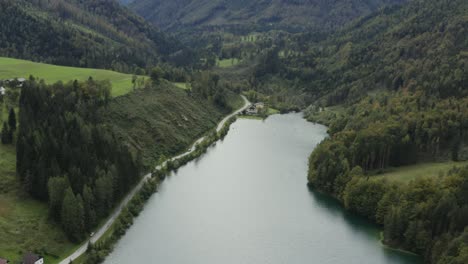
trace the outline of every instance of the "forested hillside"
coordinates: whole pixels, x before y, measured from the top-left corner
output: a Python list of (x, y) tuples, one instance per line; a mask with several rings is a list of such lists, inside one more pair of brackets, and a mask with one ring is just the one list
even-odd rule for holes
[(0, 56), (20, 58), (54, 64), (95, 68), (105, 68), (128, 72), (140, 71), (159, 62), (167, 62), (179, 65), (191, 63), (191, 53), (180, 45), (178, 41), (166, 35), (127, 9), (120, 6), (118, 2), (111, 0), (1, 0), (0, 4)]
[(272, 29), (283, 29), (295, 31), (309, 28), (324, 30), (336, 28), (357, 17), (374, 11), (383, 5), (401, 3), (406, 0), (369, 0), (365, 1), (355, 0), (336, 0), (332, 1), (310, 0), (296, 0), (292, 1), (276, 0), (214, 0), (210, 1), (196, 0), (177, 0), (173, 1), (157, 0), (133, 0), (129, 6), (148, 20), (164, 29), (179, 30), (186, 28), (224, 28), (234, 30), (248, 31)]
[(306, 91), (316, 96), (326, 95), (322, 103), (326, 105), (358, 99), (369, 91), (380, 89), (390, 90), (423, 91), (427, 94), (443, 98), (466, 95), (467, 75), (466, 76), (468, 36), (467, 29), (468, 21), (466, 17), (468, 10), (468, 2), (462, 0), (444, 1), (424, 0), (426, 1), (414, 1), (400, 7), (387, 8), (358, 20), (342, 30), (323, 41), (317, 41), (315, 35), (311, 34), (296, 35), (281, 48), (286, 54), (278, 67), (283, 67), (280, 74), (287, 79), (301, 78)]
[[(302, 80), (307, 93), (319, 100), (307, 110), (309, 120), (324, 122), (329, 126), (330, 136), (315, 149), (310, 158), (309, 182), (312, 187), (328, 193), (336, 197), (350, 210), (360, 214), (384, 226), (384, 240), (387, 244), (409, 250), (423, 255), (427, 263), (464, 263), (468, 260), (466, 236), (468, 204), (467, 169), (455, 169), (438, 177), (416, 178), (408, 184), (391, 182), (375, 175), (389, 168), (430, 161), (467, 160), (468, 125), (467, 74), (468, 21), (467, 16), (468, 4), (465, 0), (443, 1), (413, 1), (406, 6), (390, 8), (361, 19), (329, 38), (308, 49), (299, 56), (293, 53), (284, 60), (282, 66), (293, 76)], [(313, 36), (306, 36), (304, 40), (313, 42)]]

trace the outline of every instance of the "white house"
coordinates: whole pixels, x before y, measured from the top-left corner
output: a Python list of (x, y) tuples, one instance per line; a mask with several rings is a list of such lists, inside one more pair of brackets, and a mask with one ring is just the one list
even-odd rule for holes
[(0, 95), (3, 95), (1, 96), (5, 95), (6, 91), (6, 90), (2, 85), (0, 88)]

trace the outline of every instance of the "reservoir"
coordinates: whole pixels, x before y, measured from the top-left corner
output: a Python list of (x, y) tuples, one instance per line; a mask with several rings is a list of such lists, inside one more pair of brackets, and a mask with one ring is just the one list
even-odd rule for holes
[(308, 157), (316, 145), (326, 137), (326, 127), (304, 121), (301, 114), (272, 115), (265, 120), (240, 119), (234, 123), (225, 139), (209, 149), (206, 154), (182, 167), (176, 172), (167, 177), (155, 194), (149, 200), (140, 216), (136, 218), (133, 225), (117, 244), (106, 260), (106, 264), (152, 263), (175, 264), (300, 264), (304, 263), (331, 264), (399, 264), (420, 263), (420, 258), (386, 248), (379, 243), (379, 228), (366, 220), (348, 213), (333, 199), (308, 189), (307, 184)]

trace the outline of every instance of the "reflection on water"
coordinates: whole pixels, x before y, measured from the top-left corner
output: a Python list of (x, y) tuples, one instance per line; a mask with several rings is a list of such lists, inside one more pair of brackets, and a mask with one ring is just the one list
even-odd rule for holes
[(167, 178), (161, 186), (159, 192), (151, 198), (143, 211), (106, 261), (106, 264), (128, 263), (201, 264), (212, 263), (235, 264), (243, 263), (300, 264), (304, 263), (335, 264), (409, 264), (417, 263), (417, 258), (386, 249), (379, 244), (378, 226), (344, 211), (338, 202), (327, 196), (307, 189), (307, 158), (315, 146), (326, 137), (326, 127), (305, 122), (299, 114), (273, 115), (265, 121), (249, 120), (238, 120), (232, 127), (224, 141), (219, 142), (199, 159), (184, 166)]
[[(312, 204), (327, 210), (323, 211), (330, 214), (334, 217), (342, 219), (344, 224), (348, 225), (356, 236), (360, 236), (363, 239), (367, 238), (371, 241), (380, 240), (381, 227), (365, 218), (352, 213), (343, 209), (343, 207), (338, 200), (330, 196), (314, 190), (312, 187), (307, 186), (312, 199)], [(422, 259), (418, 256), (410, 253), (401, 252), (397, 250), (381, 245), (379, 250), (381, 250), (389, 263), (422, 263)]]

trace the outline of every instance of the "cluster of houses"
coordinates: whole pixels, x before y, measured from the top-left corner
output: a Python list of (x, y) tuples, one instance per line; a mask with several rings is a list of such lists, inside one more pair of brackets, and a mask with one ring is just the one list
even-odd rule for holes
[(247, 115), (256, 115), (260, 112), (265, 108), (265, 104), (262, 102), (257, 102), (259, 103), (252, 104), (245, 110), (244, 110), (242, 114)]
[[(15, 78), (13, 79), (9, 79), (1, 81), (0, 82), (0, 96), (4, 96), (6, 93), (6, 88), (3, 86), (7, 86), (21, 88), (26, 80), (25, 78)], [(0, 264), (2, 264), (1, 261)]]
[[(29, 252), (24, 255), (22, 262), (19, 263), (23, 264), (44, 264), (44, 258), (41, 256)], [(0, 258), (0, 264), (15, 264), (5, 259)]]

